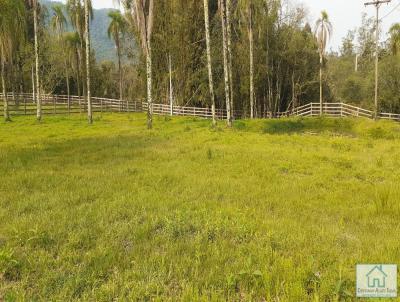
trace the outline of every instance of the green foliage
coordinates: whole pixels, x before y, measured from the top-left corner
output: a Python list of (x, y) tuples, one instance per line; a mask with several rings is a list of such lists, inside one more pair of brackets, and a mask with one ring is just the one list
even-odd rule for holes
[(4, 281), (18, 281), (20, 275), (21, 264), (15, 259), (14, 255), (14, 251), (11, 249), (7, 249), (4, 247), (0, 247), (0, 280), (4, 279)]
[[(286, 12), (283, 18), (279, 18), (280, 3), (275, 1), (265, 1), (257, 0), (252, 2), (254, 9), (253, 19), (255, 31), (254, 37), (255, 83), (255, 96), (258, 116), (262, 116), (265, 111), (282, 111), (291, 106), (317, 99), (318, 81), (317, 83), (318, 61), (317, 47), (312, 32), (306, 30), (305, 24), (306, 14), (299, 6)], [(210, 106), (204, 27), (203, 1), (191, 1), (175, 0), (173, 1), (156, 1), (152, 44), (153, 58), (154, 91), (155, 97), (160, 102), (167, 102), (169, 85), (168, 56), (172, 58), (172, 74), (174, 90), (174, 100), (179, 105), (190, 104), (200, 106)], [(247, 6), (246, 1), (238, 3), (234, 2), (232, 13), (232, 29), (233, 89), (234, 109), (248, 115), (249, 109), (249, 42), (246, 10)], [(225, 104), (222, 51), (222, 30), (217, 1), (212, 0), (209, 4), (211, 32), (212, 65), (217, 107), (224, 108)], [(145, 76), (144, 61), (141, 57), (139, 68), (141, 79)], [(145, 96), (146, 83), (142, 80), (140, 87), (141, 98)]]
[(390, 45), (392, 54), (396, 56), (396, 55), (400, 54), (400, 23), (395, 23), (397, 24), (393, 24), (389, 31), (390, 37)]
[[(400, 127), (398, 123), (357, 119), (334, 119), (324, 118), (240, 121), (238, 129), (211, 129), (207, 120), (155, 117), (154, 130), (145, 132), (145, 115), (102, 114), (93, 125), (88, 126), (83, 115), (48, 117), (39, 125), (27, 117), (15, 117), (14, 123), (0, 124), (0, 276), (0, 290), (2, 298), (10, 300), (83, 301), (139, 300), (166, 301), (312, 301), (352, 301), (355, 290), (355, 263), (400, 262), (398, 247), (400, 234), (397, 230), (400, 216), (398, 180), (400, 176), (398, 165), (400, 158)], [(374, 138), (368, 134), (371, 129), (380, 129), (395, 136)], [(263, 132), (266, 128), (275, 129), (273, 135)], [(371, 247), (371, 241), (384, 243)]]
[[(349, 32), (348, 36), (344, 39), (340, 55), (333, 54), (329, 57), (328, 64), (328, 69), (329, 75), (328, 80), (329, 86), (332, 90), (336, 100), (358, 104), (365, 108), (373, 109), (374, 92), (375, 84), (375, 69), (374, 65), (375, 45), (375, 24), (373, 18), (369, 18), (364, 14), (362, 17), (362, 23), (359, 28)], [(394, 24), (389, 32), (390, 36), (389, 42), (384, 44), (379, 53), (379, 104), (381, 112), (400, 113), (400, 98), (398, 92), (400, 89), (400, 61), (397, 52), (400, 37), (398, 24)]]
[(380, 86), (380, 92), (381, 110), (384, 112), (400, 112), (400, 55), (390, 56), (384, 58), (381, 63)]

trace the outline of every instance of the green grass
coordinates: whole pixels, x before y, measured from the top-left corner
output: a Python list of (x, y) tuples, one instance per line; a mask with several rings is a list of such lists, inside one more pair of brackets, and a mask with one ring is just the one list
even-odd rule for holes
[(227, 130), (221, 122), (218, 129), (211, 129), (209, 121), (186, 118), (155, 118), (155, 128), (151, 131), (145, 130), (145, 115), (106, 115), (96, 117), (94, 125), (87, 125), (84, 116), (46, 117), (40, 125), (31, 117), (19, 117), (9, 124), (0, 123), (0, 300), (11, 301), (251, 301), (326, 301), (355, 300), (355, 264), (360, 263), (400, 263), (400, 168), (400, 125), (392, 122), (376, 122), (359, 119), (287, 119), (271, 121), (237, 121), (233, 130)]

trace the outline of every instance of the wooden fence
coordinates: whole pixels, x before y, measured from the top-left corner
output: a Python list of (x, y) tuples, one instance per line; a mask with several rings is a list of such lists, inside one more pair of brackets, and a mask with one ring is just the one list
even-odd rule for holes
[[(42, 114), (56, 114), (83, 113), (87, 110), (87, 105), (83, 97), (60, 95), (42, 95)], [(122, 101), (115, 99), (92, 97), (92, 107), (94, 112), (142, 112), (147, 110), (147, 103), (142, 101), (124, 100)], [(165, 104), (153, 103), (153, 113), (157, 115), (166, 115), (189, 116), (204, 118), (212, 118), (211, 108), (202, 107), (172, 106)], [(374, 118), (374, 113), (369, 110), (343, 103), (324, 103), (322, 110), (324, 115), (334, 117), (343, 117), (350, 116), (357, 117)], [(11, 115), (36, 115), (36, 106), (31, 93), (14, 94), (8, 93), (8, 97), (9, 111)], [(264, 116), (268, 118), (279, 118), (293, 116), (316, 116), (320, 115), (320, 103), (309, 103), (289, 111), (276, 113), (266, 112)], [(379, 118), (391, 120), (400, 121), (400, 114), (388, 113), (379, 113)], [(217, 118), (222, 119), (226, 118), (226, 109), (216, 109)], [(234, 116), (238, 118), (243, 117), (243, 113), (239, 111), (235, 111)], [(3, 102), (0, 102), (0, 110), (3, 110)], [(0, 99), (2, 95), (0, 92)]]

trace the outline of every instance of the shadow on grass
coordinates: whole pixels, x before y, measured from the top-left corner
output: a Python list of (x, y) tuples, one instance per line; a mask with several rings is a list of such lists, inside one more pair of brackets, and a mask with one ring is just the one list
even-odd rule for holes
[(309, 132), (315, 132), (319, 133), (324, 132), (332, 132), (342, 134), (351, 135), (355, 135), (354, 126), (354, 121), (349, 119), (334, 119), (322, 117), (316, 118), (305, 118), (293, 119), (271, 120), (266, 121), (264, 124), (263, 132), (270, 134), (289, 134)]
[(234, 122), (234, 129), (237, 131), (256, 132), (260, 132), (273, 135), (292, 134), (299, 134), (306, 133), (315, 134), (328, 133), (336, 135), (341, 135), (355, 137), (361, 137), (373, 139), (400, 139), (400, 124), (395, 122), (382, 120), (376, 121), (360, 118), (333, 118), (332, 117), (305, 117), (273, 119), (238, 120)]
[(295, 134), (312, 133), (310, 134), (330, 133), (336, 135), (341, 135), (355, 137), (364, 137), (374, 139), (400, 139), (400, 124), (395, 122), (382, 120), (376, 121), (360, 118), (342, 118), (320, 117), (299, 117), (295, 118), (270, 119), (240, 120), (235, 121), (234, 128), (236, 131), (259, 132), (267, 134), (277, 135), (288, 134), (288, 135)]
[(77, 164), (82, 167), (91, 167), (101, 165), (105, 162), (109, 163), (114, 163), (128, 159), (135, 158), (140, 154), (145, 154), (146, 150), (164, 142), (163, 138), (155, 136), (123, 135), (114, 135), (116, 136), (98, 137), (89, 137), (74, 139), (67, 139), (61, 142), (56, 142), (49, 140), (45, 141), (41, 148), (28, 147), (6, 149), (0, 154), (0, 158), (4, 164), (0, 169), (5, 173), (11, 172), (17, 169), (31, 168), (35, 166), (45, 166), (62, 162), (60, 169), (66, 170), (68, 166)]

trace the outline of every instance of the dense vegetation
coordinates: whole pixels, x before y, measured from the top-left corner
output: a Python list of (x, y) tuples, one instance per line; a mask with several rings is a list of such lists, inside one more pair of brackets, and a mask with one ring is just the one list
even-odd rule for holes
[[(209, 1), (210, 39), (211, 59), (216, 105), (219, 109), (227, 106), (225, 86), (230, 83), (229, 94), (234, 112), (242, 111), (245, 116), (251, 116), (250, 108), (254, 105), (254, 116), (262, 116), (267, 111), (277, 112), (319, 99), (319, 45), (314, 33), (315, 26), (306, 22), (308, 16), (305, 9), (300, 5), (273, 0), (233, 1), (226, 14), (230, 21), (227, 31), (229, 47), (229, 83), (224, 81), (223, 27), (220, 15), (220, 5), (217, 0)], [(151, 38), (152, 56), (153, 99), (157, 102), (169, 102), (170, 95), (176, 104), (211, 106), (208, 78), (203, 1), (163, 0), (155, 2), (153, 12), (153, 26)], [(68, 77), (71, 94), (85, 94), (83, 53), (81, 49), (84, 45), (82, 27), (74, 24), (74, 12), (70, 4), (62, 9), (67, 23), (61, 33), (48, 22), (56, 15), (54, 8), (45, 1), (47, 9), (39, 9), (39, 46), (41, 86), (43, 92), (64, 94), (68, 93), (66, 77)], [(323, 57), (323, 89), (324, 101), (342, 101), (362, 104), (371, 108), (373, 97), (374, 22), (365, 17), (359, 29), (350, 32), (338, 54), (332, 53)], [(99, 41), (97, 36), (105, 37), (109, 21), (105, 21), (103, 14), (93, 14), (92, 35), (94, 41), (92, 49), (92, 95), (110, 97), (145, 98), (147, 94), (145, 48), (140, 49), (140, 26), (131, 22), (129, 13), (126, 17), (128, 25), (119, 32), (123, 90), (120, 94), (118, 65), (116, 60), (95, 62), (94, 54), (104, 57), (103, 49), (98, 47)], [(384, 111), (399, 112), (400, 103), (398, 94), (400, 78), (399, 39), (399, 25), (394, 25), (387, 40), (381, 46), (380, 102)], [(19, 35), (26, 36), (23, 42), (16, 43), (12, 60), (6, 60), (6, 80), (9, 90), (31, 91), (33, 58), (33, 27), (31, 2), (26, 1), (25, 24), (27, 30)], [(127, 0), (120, 3), (128, 8), (132, 0)], [(359, 62), (357, 72), (354, 65), (357, 53)], [(114, 43), (115, 35), (106, 44)], [(71, 0), (67, 3), (80, 3), (75, 0)], [(169, 93), (171, 80), (173, 92)], [(61, 34), (66, 42), (60, 41)]]
[(350, 119), (297, 119), (236, 122), (233, 130), (223, 128), (211, 129), (208, 121), (188, 118), (156, 118), (153, 131), (145, 131), (145, 115), (107, 115), (96, 117), (95, 124), (89, 127), (81, 116), (61, 117), (47, 117), (40, 125), (28, 117), (15, 118), (15, 123), (0, 123), (0, 300), (11, 301), (181, 301), (342, 301), (355, 298), (355, 263), (399, 263), (400, 217), (399, 198), (400, 127), (397, 123)]
[[(371, 108), (373, 104), (374, 92), (374, 66), (375, 44), (375, 23), (374, 18), (369, 18), (363, 14), (362, 23), (359, 28), (350, 31), (344, 39), (339, 54), (331, 54), (328, 61), (328, 74), (326, 80), (330, 86), (334, 97), (339, 100), (361, 105), (366, 108)], [(388, 34), (388, 39), (380, 44), (379, 60), (380, 58), (379, 96), (380, 110), (383, 112), (400, 112), (400, 23), (393, 25)]]

